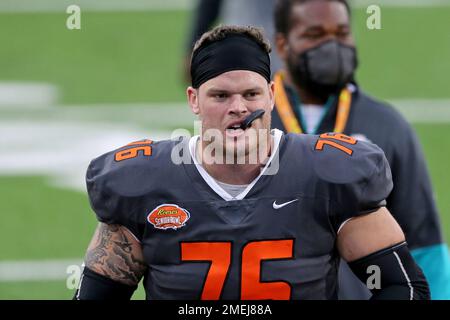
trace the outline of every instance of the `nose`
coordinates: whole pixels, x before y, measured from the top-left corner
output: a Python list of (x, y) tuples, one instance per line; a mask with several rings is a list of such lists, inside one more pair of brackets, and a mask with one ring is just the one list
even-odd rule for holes
[(228, 109), (229, 114), (233, 114), (239, 116), (245, 115), (245, 114), (249, 113), (249, 111), (245, 103), (245, 102), (244, 98), (240, 95), (233, 95), (230, 101), (229, 110)]

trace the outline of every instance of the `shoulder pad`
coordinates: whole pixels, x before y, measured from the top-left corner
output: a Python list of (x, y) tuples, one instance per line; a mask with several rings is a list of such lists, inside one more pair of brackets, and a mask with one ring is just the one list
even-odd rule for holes
[(358, 140), (343, 134), (337, 133), (326, 133), (318, 136), (312, 142), (312, 148), (314, 165), (316, 172), (322, 180), (333, 183), (343, 184), (355, 182), (367, 179), (377, 171), (383, 169), (385, 157), (383, 152), (379, 147), (372, 143)]
[(156, 142), (149, 140), (141, 140), (127, 145), (105, 154), (91, 161), (86, 174), (86, 182), (90, 203), (99, 221), (109, 224), (120, 224), (125, 226), (137, 236), (140, 234), (138, 224), (140, 217), (137, 213), (143, 197), (153, 192), (158, 185), (157, 181), (173, 168), (171, 164), (171, 150), (177, 142), (172, 140), (167, 140)]
[(311, 147), (314, 171), (321, 180), (327, 184), (330, 191), (330, 196), (337, 206), (336, 211), (339, 215), (336, 220), (342, 222), (351, 217), (373, 211), (385, 204), (385, 200), (393, 188), (392, 178), (389, 164), (382, 150), (373, 143), (358, 140), (340, 133), (325, 133), (312, 140)]

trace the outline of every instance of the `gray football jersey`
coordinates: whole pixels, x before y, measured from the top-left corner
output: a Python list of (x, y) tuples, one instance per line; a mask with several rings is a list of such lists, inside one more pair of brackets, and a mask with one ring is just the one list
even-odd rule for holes
[(92, 161), (87, 172), (87, 184), (90, 201), (99, 221), (110, 224), (120, 224), (128, 228), (141, 243), (148, 268), (144, 280), (147, 299), (335, 299), (337, 295), (337, 275), (339, 255), (336, 249), (336, 237), (339, 228), (347, 219), (376, 210), (382, 205), (392, 188), (390, 168), (382, 151), (373, 144), (349, 139), (344, 136), (331, 134), (320, 136), (287, 134), (282, 136), (278, 148), (279, 168), (277, 174), (261, 176), (243, 199), (226, 201), (207, 184), (193, 163), (175, 164), (170, 156), (175, 146), (186, 152), (189, 139), (169, 140), (154, 142), (137, 142), (101, 156)]

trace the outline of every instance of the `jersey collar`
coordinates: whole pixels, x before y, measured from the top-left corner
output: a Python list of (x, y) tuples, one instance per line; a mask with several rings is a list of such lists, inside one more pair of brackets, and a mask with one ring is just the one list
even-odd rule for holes
[(199, 134), (189, 139), (189, 147), (190, 155), (195, 165), (197, 170), (203, 179), (212, 190), (223, 199), (226, 201), (238, 200), (242, 200), (252, 189), (261, 177), (268, 173), (268, 171), (272, 169), (271, 165), (274, 160), (276, 154), (279, 161), (279, 147), (281, 139), (283, 135), (282, 131), (276, 129), (272, 129), (271, 133), (273, 137), (273, 151), (269, 159), (259, 175), (245, 188), (243, 192), (234, 197), (227, 192), (216, 182), (214, 178), (210, 176), (200, 163), (197, 160), (195, 156), (196, 152), (196, 148), (197, 142), (200, 138)]

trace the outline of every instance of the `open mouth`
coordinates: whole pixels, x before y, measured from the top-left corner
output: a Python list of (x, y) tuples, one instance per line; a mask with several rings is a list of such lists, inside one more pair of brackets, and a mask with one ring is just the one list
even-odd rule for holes
[(232, 125), (227, 128), (227, 130), (235, 130), (242, 129), (241, 124), (241, 123), (233, 125)]
[(257, 110), (251, 113), (251, 114), (241, 121), (238, 121), (229, 125), (226, 130), (227, 135), (230, 135), (235, 137), (243, 133), (247, 129), (252, 127), (253, 122), (259, 118), (261, 118), (265, 112), (263, 109), (257, 109)]
[(236, 137), (244, 133), (245, 131), (246, 130), (242, 129), (242, 122), (238, 122), (231, 125), (226, 128), (226, 132), (227, 136)]

